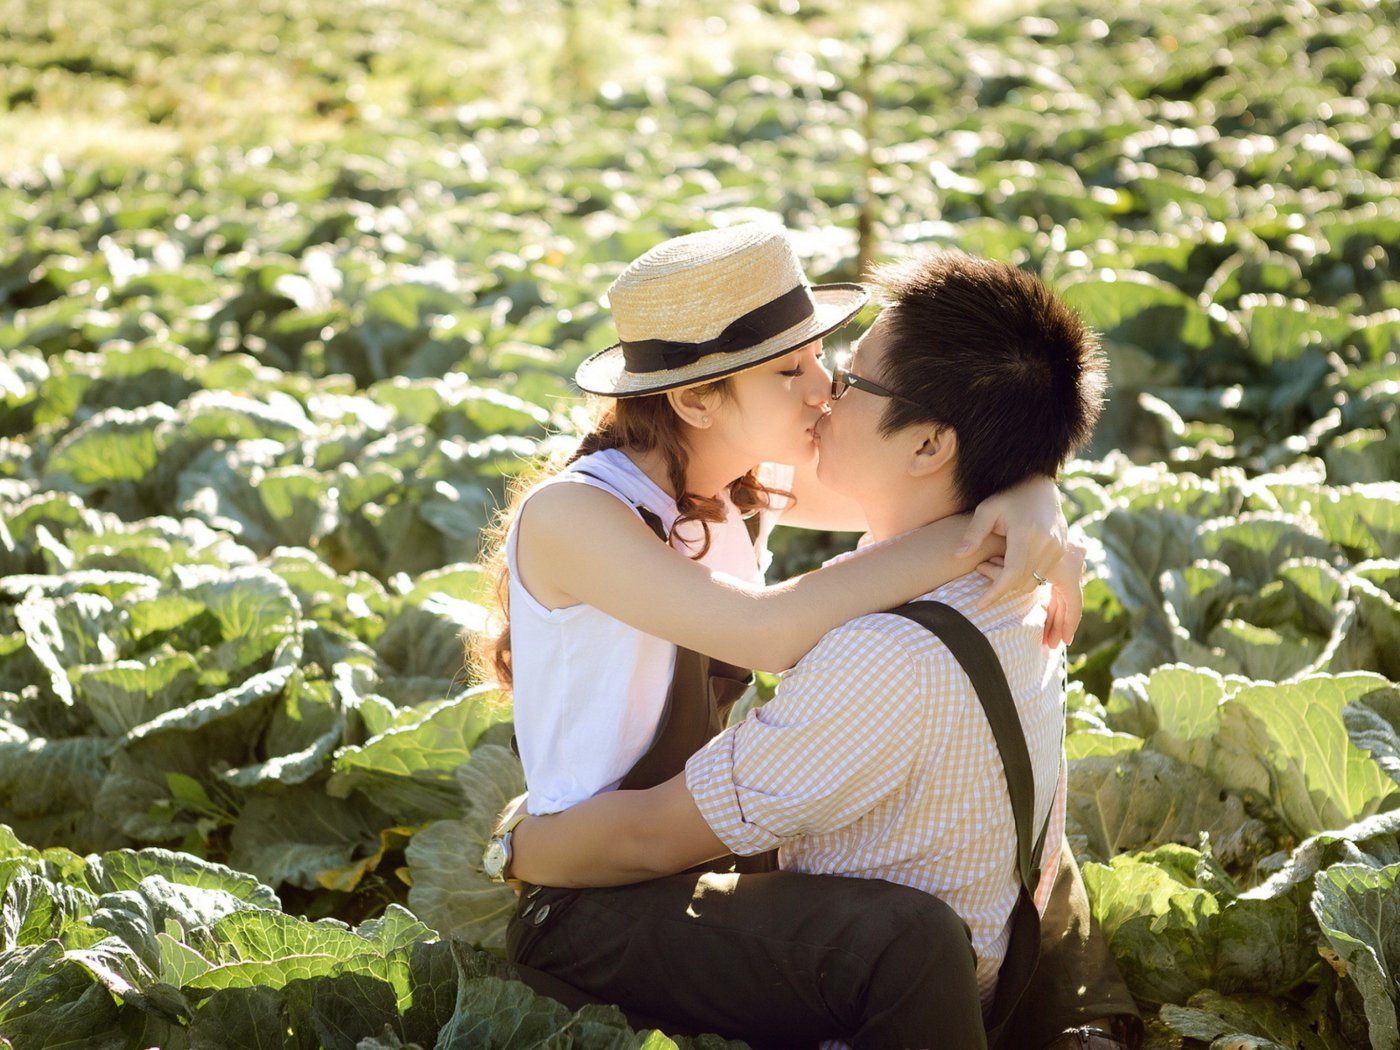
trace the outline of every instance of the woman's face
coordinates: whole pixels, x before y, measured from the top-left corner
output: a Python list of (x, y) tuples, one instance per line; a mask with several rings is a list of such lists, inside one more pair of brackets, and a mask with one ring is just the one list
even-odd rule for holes
[(826, 413), (832, 379), (821, 363), (822, 342), (818, 340), (790, 353), (730, 377), (730, 396), (714, 407), (715, 426), (722, 441), (756, 463), (768, 462), (799, 466), (812, 462), (816, 454), (814, 427)]

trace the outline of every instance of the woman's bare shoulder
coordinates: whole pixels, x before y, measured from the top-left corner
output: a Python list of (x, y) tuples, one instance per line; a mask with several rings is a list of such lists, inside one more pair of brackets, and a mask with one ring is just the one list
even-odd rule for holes
[(632, 523), (640, 523), (635, 512), (618, 496), (600, 487), (584, 482), (561, 482), (543, 486), (528, 498), (521, 507), (518, 528), (533, 540), (569, 542), (598, 529), (626, 528)]
[[(589, 483), (570, 482), (544, 485), (521, 505), (516, 524), (517, 534), (516, 566), (522, 583), (539, 603), (552, 610), (583, 602), (601, 607), (599, 600), (616, 587), (616, 576), (636, 560), (648, 561), (662, 545), (656, 543), (635, 512), (616, 495)], [(590, 579), (598, 569), (604, 570), (605, 579), (601, 585)]]

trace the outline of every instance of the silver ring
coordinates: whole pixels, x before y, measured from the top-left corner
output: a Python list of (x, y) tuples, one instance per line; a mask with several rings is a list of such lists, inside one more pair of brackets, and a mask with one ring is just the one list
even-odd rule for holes
[(1047, 578), (1033, 571), (1031, 574), (1040, 586), (1048, 583)]

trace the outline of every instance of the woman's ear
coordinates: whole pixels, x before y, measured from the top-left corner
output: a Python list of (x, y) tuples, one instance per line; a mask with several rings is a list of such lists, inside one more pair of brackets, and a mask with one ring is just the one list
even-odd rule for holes
[(697, 429), (707, 429), (711, 426), (714, 413), (714, 398), (703, 393), (695, 387), (668, 390), (665, 393), (672, 408), (684, 422)]
[(912, 454), (909, 461), (909, 471), (912, 477), (927, 478), (950, 468), (956, 463), (957, 449), (957, 432), (949, 425), (935, 425), (924, 430), (922, 441)]

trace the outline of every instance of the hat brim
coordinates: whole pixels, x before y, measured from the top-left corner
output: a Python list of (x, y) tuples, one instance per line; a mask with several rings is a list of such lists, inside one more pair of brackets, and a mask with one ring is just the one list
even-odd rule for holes
[(782, 356), (823, 337), (847, 324), (869, 301), (870, 291), (861, 284), (831, 284), (811, 287), (816, 311), (802, 323), (750, 348), (740, 351), (712, 354), (678, 368), (642, 373), (627, 372), (621, 344), (615, 344), (589, 357), (576, 369), (575, 382), (584, 392), (620, 398), (656, 393), (722, 378)]

